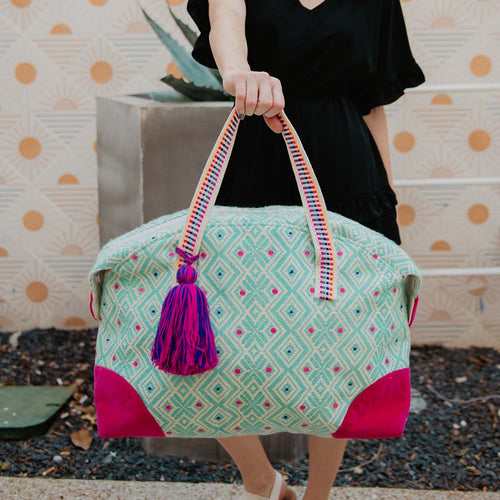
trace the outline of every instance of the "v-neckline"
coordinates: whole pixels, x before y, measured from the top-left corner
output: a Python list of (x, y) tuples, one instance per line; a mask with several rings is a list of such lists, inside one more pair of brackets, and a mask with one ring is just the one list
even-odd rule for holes
[(312, 8), (311, 9), (302, 4), (300, 0), (295, 0), (299, 5), (301, 7), (305, 10), (309, 12), (313, 12), (314, 11), (320, 7), (329, 0), (324, 0), (319, 4)]

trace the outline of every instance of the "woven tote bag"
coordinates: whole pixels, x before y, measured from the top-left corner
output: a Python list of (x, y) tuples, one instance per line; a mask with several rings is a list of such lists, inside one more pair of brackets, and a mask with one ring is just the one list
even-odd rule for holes
[(362, 224), (326, 209), (322, 192), (298, 135), (283, 110), (277, 115), (284, 128), (282, 133), (304, 206), (233, 207), (214, 205), (233, 146), (240, 120), (233, 107), (207, 160), (189, 208), (150, 221), (104, 244), (89, 274), (91, 311), (98, 324), (94, 377), (94, 399), (99, 437), (218, 437), (285, 432), (342, 438), (389, 438), (403, 435), (411, 401), (410, 366), (410, 328), (415, 315), (422, 278), (413, 260), (392, 240)]

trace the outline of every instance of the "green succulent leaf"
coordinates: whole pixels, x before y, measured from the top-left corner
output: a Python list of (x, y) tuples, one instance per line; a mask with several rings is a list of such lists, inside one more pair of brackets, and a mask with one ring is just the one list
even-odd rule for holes
[(187, 82), (182, 79), (179, 79), (171, 75), (167, 75), (160, 80), (169, 85), (181, 94), (195, 101), (230, 101), (233, 97), (224, 91), (204, 86), (198, 86), (191, 82)]
[(169, 10), (177, 25), (184, 35), (192, 47), (198, 37), (197, 33), (193, 30), (179, 18), (175, 14), (172, 9), (170, 5), (167, 4)]
[(196, 85), (202, 87), (203, 86), (224, 92), (223, 87), (220, 82), (209, 69), (195, 61), (189, 53), (169, 34), (162, 29), (141, 7), (141, 9), (146, 19), (154, 31), (170, 52), (175, 62), (183, 75)]

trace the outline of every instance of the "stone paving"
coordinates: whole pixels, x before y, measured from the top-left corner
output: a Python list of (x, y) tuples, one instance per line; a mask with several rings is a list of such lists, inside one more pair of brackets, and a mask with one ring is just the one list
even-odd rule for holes
[[(242, 490), (242, 484), (170, 482), (149, 482), (127, 481), (28, 478), (0, 477), (0, 490), (2, 494), (2, 500), (48, 500), (65, 499), (120, 500), (233, 500), (237, 500)], [(331, 489), (330, 500), (407, 500), (411, 499), (422, 500), (500, 500), (500, 492), (471, 492), (399, 489), (395, 488), (369, 488), (335, 487)], [(299, 500), (303, 497), (306, 486), (292, 486)]]

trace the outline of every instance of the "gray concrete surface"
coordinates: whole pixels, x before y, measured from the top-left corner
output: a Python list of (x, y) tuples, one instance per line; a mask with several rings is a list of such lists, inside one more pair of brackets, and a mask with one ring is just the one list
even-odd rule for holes
[[(237, 500), (242, 490), (242, 484), (198, 483), (176, 482), (153, 482), (63, 479), (0, 477), (0, 489), (3, 500), (47, 500), (65, 499), (120, 500), (158, 499), (173, 500)], [(365, 488), (335, 487), (331, 489), (330, 500), (405, 500), (409, 499), (428, 500), (500, 500), (500, 492), (468, 492), (402, 489), (390, 488)], [(303, 497), (305, 486), (293, 486), (299, 500)]]

